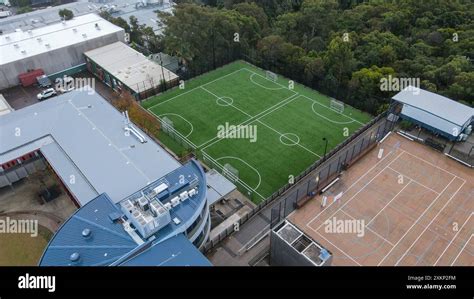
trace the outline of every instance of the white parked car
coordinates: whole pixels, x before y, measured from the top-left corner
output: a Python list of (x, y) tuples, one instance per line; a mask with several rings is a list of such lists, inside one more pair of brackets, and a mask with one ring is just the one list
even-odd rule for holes
[(57, 94), (55, 90), (52, 88), (48, 88), (37, 95), (38, 100), (41, 101)]

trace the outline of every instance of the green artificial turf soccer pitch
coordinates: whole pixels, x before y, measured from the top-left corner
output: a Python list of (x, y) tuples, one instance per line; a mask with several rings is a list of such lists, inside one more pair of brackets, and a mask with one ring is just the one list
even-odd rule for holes
[[(173, 122), (173, 128), (197, 148), (200, 158), (207, 154), (214, 162), (223, 165), (227, 163), (239, 171), (239, 187), (251, 189), (251, 197), (254, 202), (258, 203), (286, 184), (291, 176), (297, 177), (304, 170), (324, 155), (324, 137), (328, 139), (328, 152), (337, 145), (370, 120), (371, 116), (346, 105), (342, 114), (329, 108), (331, 98), (297, 83), (293, 89), (289, 89), (289, 79), (279, 76), (277, 82), (267, 79), (264, 71), (243, 61), (238, 61), (185, 82), (184, 89), (176, 88), (143, 102), (142, 106), (161, 119), (166, 117)], [(217, 138), (218, 126), (227, 124), (232, 125), (247, 125), (256, 127), (256, 141), (252, 142), (249, 138)], [(247, 129), (243, 126), (240, 133)]]

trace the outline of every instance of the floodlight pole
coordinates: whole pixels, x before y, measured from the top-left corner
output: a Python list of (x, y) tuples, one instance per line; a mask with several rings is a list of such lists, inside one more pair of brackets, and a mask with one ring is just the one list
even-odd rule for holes
[(327, 160), (326, 159), (326, 156), (328, 143), (328, 139), (325, 137), (323, 137), (322, 140), (325, 141), (325, 148), (324, 152), (323, 161)]

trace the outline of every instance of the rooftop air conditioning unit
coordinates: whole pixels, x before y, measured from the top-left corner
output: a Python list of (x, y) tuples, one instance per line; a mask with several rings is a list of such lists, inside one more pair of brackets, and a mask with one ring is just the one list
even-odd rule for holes
[(170, 210), (171, 210), (172, 206), (171, 203), (167, 202), (169, 203), (164, 204), (165, 209)]
[(190, 197), (191, 197), (197, 194), (197, 190), (196, 189), (192, 189), (188, 191), (189, 198)]
[(171, 199), (171, 204), (173, 207), (177, 207), (175, 206), (179, 205), (180, 201), (179, 197), (173, 197), (175, 198)]
[(189, 198), (188, 193), (189, 192), (185, 191), (181, 193), (180, 194), (179, 196), (181, 201), (183, 202)]
[(167, 189), (168, 187), (165, 183), (161, 183), (161, 184), (154, 188), (153, 191), (156, 193), (154, 194), (158, 194)]

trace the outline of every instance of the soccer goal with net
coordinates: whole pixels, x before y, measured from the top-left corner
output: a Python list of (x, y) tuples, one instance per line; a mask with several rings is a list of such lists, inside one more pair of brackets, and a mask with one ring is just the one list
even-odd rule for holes
[(173, 131), (174, 128), (173, 123), (169, 118), (165, 117), (163, 117), (161, 122), (162, 128), (165, 133), (169, 133)]
[(266, 71), (266, 78), (271, 81), (276, 82), (278, 78), (277, 74), (274, 73), (270, 71)]
[(232, 181), (235, 182), (239, 180), (239, 171), (234, 167), (228, 163), (225, 163), (223, 167), (223, 175), (225, 176)]
[(334, 99), (331, 99), (330, 104), (330, 108), (335, 111), (342, 114), (344, 110), (344, 103), (341, 102)]

